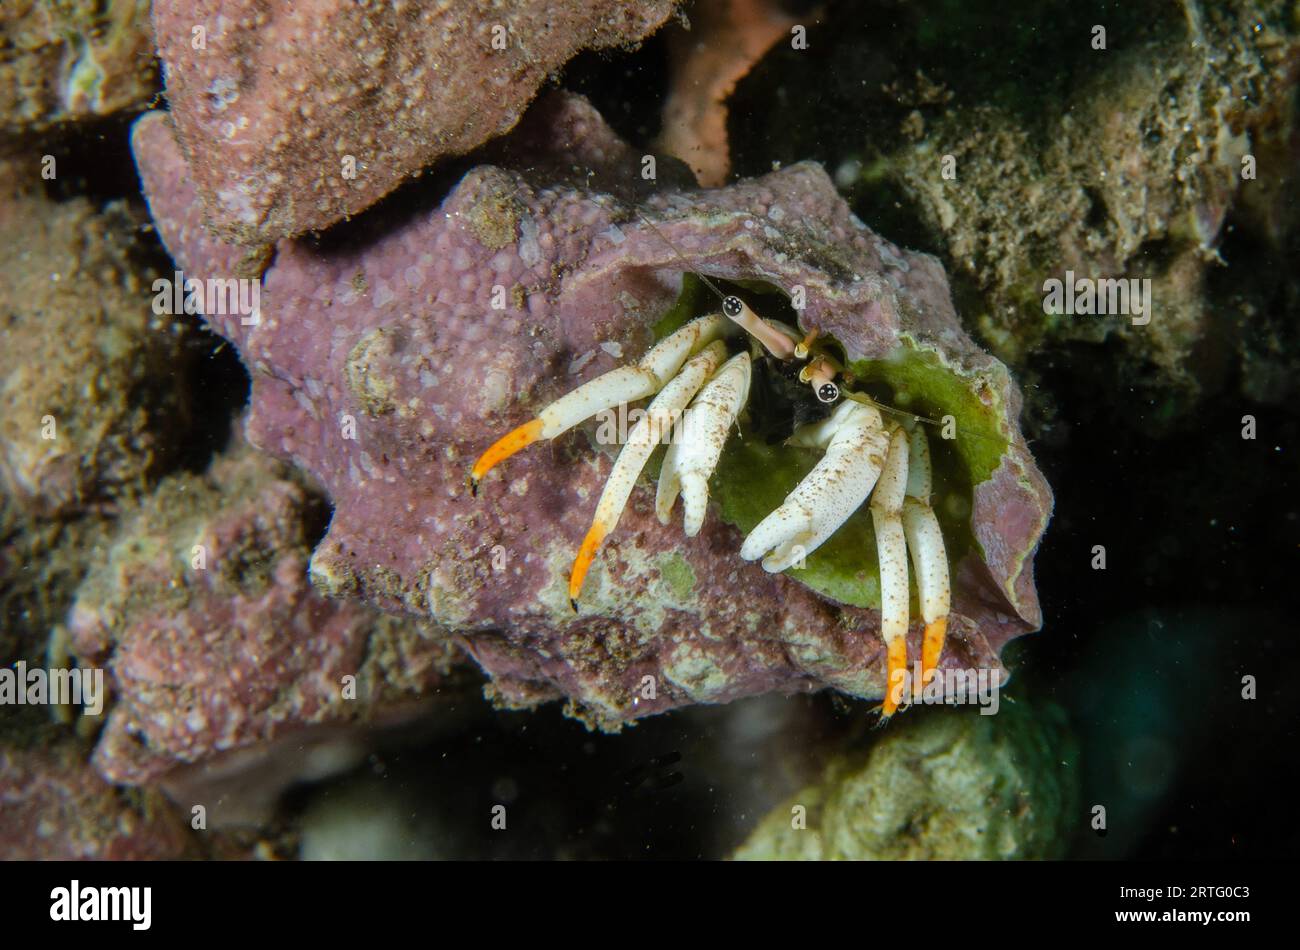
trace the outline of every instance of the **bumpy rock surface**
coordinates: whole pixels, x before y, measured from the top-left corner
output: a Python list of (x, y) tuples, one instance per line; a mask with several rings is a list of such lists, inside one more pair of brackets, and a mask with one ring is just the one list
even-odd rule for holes
[(358, 603), (325, 599), (307, 582), (308, 530), (320, 513), (302, 487), (285, 478), (281, 464), (245, 449), (218, 460), (204, 477), (181, 475), (168, 477), (95, 558), (96, 565), (80, 588), (68, 621), (72, 644), (82, 663), (107, 663), (116, 699), (94, 757), (98, 769), (110, 780), (135, 784), (151, 783), (178, 766), (212, 760), (224, 753), (265, 750), (264, 744), (310, 725), (374, 721), (437, 691), (457, 651), (432, 625), (382, 617)]
[(997, 715), (981, 716), (973, 710), (931, 709), (915, 712), (887, 732), (864, 759), (847, 755), (831, 761), (822, 782), (805, 788), (771, 812), (734, 856), (742, 860), (960, 860), (1062, 858), (1079, 823), (1076, 813), (1079, 782), (1077, 747), (1059, 708), (1003, 703)]
[(440, 157), (464, 153), (512, 127), (546, 78), (580, 50), (634, 44), (655, 30), (671, 14), (674, 0), (591, 0), (482, 2), (478, 0), (406, 0), (398, 3), (314, 2), (311, 7), (263, 0), (156, 0), (153, 9), (158, 46), (177, 130), (211, 225), (229, 239), (255, 244), (329, 225), (361, 211)]
[(35, 744), (12, 745), (0, 740), (0, 860), (97, 860), (174, 859), (199, 856), (199, 846), (179, 814), (159, 792), (113, 789), (87, 763), (80, 745), (71, 741)]
[(187, 388), (179, 383), (191, 357), (183, 339), (186, 319), (152, 312), (151, 265), (136, 234), (144, 222), (122, 203), (98, 211), (84, 198), (56, 204), (39, 195), (25, 195), (0, 203), (0, 484), (26, 511), (42, 515), (76, 512), (138, 494), (168, 459), (189, 421)]
[(157, 81), (148, 0), (115, 0), (111, 3), (89, 3), (82, 0), (6, 0), (0, 7), (0, 139), (41, 133), (60, 124), (96, 118), (125, 110), (145, 108), (155, 94)]
[[(1004, 642), (1041, 624), (1030, 559), (1050, 512), (1051, 496), (1016, 427), (1020, 399), (1004, 368), (973, 345), (957, 323), (942, 270), (932, 257), (901, 251), (854, 219), (819, 166), (803, 164), (720, 191), (666, 194), (641, 205), (659, 229), (646, 228), (621, 198), (643, 167), (580, 98), (557, 97), (540, 106), (515, 138), (530, 174), (489, 166), (473, 169), (438, 207), (420, 207), (323, 245), (282, 241), (265, 276), (261, 323), (249, 327), (236, 317), (211, 316), (213, 328), (234, 342), (254, 379), (247, 433), (254, 444), (313, 473), (336, 506), (329, 532), (311, 559), (313, 581), (333, 594), (434, 618), (462, 633), (503, 704), (527, 704), (564, 695), (602, 726), (693, 702), (721, 702), (761, 691), (835, 687), (863, 697), (881, 696), (884, 671), (870, 528), (846, 531), (840, 575), (825, 561), (805, 578), (835, 599), (739, 560), (740, 533), (716, 516), (694, 540), (654, 519), (649, 492), (638, 492), (587, 582), (580, 614), (570, 610), (564, 581), (611, 461), (580, 432), (514, 457), (471, 498), (464, 479), (472, 459), (497, 436), (580, 382), (638, 355), (653, 339), (651, 327), (672, 305), (685, 270), (806, 290), (802, 324), (834, 333), (863, 377), (878, 376), (921, 411), (955, 414), (960, 436), (942, 451), (950, 462), (940, 507), (955, 562), (955, 600), (945, 664), (1001, 669), (997, 655)], [(149, 114), (134, 129), (133, 145), (158, 231), (178, 262), (196, 277), (234, 274), (241, 251), (213, 241), (193, 213), (198, 199), (166, 117)], [(743, 529), (762, 505), (773, 509), (799, 473), (764, 468), (761, 444), (741, 443), (715, 481), (724, 514)]]
[(111, 531), (111, 520), (94, 517), (71, 519), (33, 519), (6, 495), (0, 492), (0, 664), (8, 664), (18, 659), (39, 662), (50, 647), (51, 633), (61, 623), (87, 566), (89, 552)]
[[(1286, 195), (1297, 166), (1294, 101), (1300, 45), (1294, 33), (1294, 13), (1266, 0), (1235, 0), (1222, 4), (1156, 5), (1165, 34), (1138, 42), (1129, 31), (1116, 31), (1064, 103), (1047, 100), (1034, 115), (998, 103), (946, 108), (940, 103), (923, 104), (912, 114), (904, 142), (872, 167), (896, 181), (953, 263), (987, 298), (983, 312), (968, 314), (998, 355), (1016, 364), (1036, 348), (1052, 342), (1119, 340), (1131, 359), (1130, 377), (1140, 381), (1152, 375), (1166, 388), (1191, 394), (1217, 379), (1227, 362), (1241, 362), (1246, 389), (1258, 397), (1286, 390), (1278, 377), (1283, 360), (1267, 357), (1270, 341), (1287, 333), (1283, 320), (1250, 312), (1241, 328), (1224, 326), (1239, 302), (1208, 296), (1209, 280), (1228, 266), (1232, 288), (1240, 293), (1248, 261), (1217, 253), (1229, 226), (1249, 229), (1266, 242), (1280, 243)], [(1043, 281), (1069, 272), (1088, 278), (1150, 279), (1153, 302), (1149, 323), (1135, 324), (1129, 315), (1045, 314)], [(956, 179), (941, 175), (942, 156), (955, 159)]]

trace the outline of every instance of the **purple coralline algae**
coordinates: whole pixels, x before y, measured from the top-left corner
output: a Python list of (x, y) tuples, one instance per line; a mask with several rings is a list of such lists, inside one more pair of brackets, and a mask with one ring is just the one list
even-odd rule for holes
[(46, 729), (42, 742), (13, 745), (0, 742), (0, 860), (127, 860), (195, 858), (203, 852), (181, 815), (156, 791), (114, 789), (103, 780), (85, 760), (83, 747), (77, 742), (53, 737), (53, 729)]
[[(558, 94), (541, 101), (499, 151), (499, 164), (474, 167), (435, 209), (387, 206), (325, 241), (281, 240), (264, 275), (259, 314), (208, 313), (210, 326), (234, 344), (253, 379), (246, 433), (253, 445), (310, 473), (335, 506), (328, 532), (311, 556), (310, 579), (327, 594), (436, 620), (452, 630), (491, 678), (489, 696), (508, 707), (567, 697), (569, 712), (602, 729), (685, 704), (725, 702), (754, 693), (835, 688), (860, 697), (882, 696), (884, 672), (872, 542), (852, 551), (847, 574), (770, 575), (737, 556), (754, 497), (781, 497), (792, 485), (743, 459), (762, 447), (745, 442), (715, 478), (716, 510), (693, 540), (655, 520), (650, 492), (638, 491), (587, 581), (580, 613), (571, 611), (564, 582), (612, 460), (581, 430), (512, 458), (471, 497), (465, 478), (473, 458), (498, 436), (581, 382), (639, 355), (654, 339), (653, 325), (675, 306), (685, 271), (763, 284), (807, 297), (799, 321), (840, 341), (855, 372), (889, 383), (896, 401), (936, 416), (951, 414), (959, 435), (950, 444), (933, 434), (941, 488), (937, 503), (953, 563), (954, 599), (943, 666), (1002, 670), (998, 653), (1008, 640), (1041, 626), (1031, 558), (1051, 512), (1051, 495), (1018, 430), (1019, 392), (1003, 366), (974, 345), (960, 327), (940, 263), (882, 240), (852, 215), (819, 165), (802, 163), (719, 190), (640, 192), (645, 161), (618, 140), (584, 99)], [(158, 233), (191, 279), (230, 278), (247, 264), (244, 250), (217, 240), (204, 225), (203, 203), (168, 116), (152, 112), (133, 131), (133, 148)], [(323, 634), (308, 624), (298, 630), (305, 651)], [(321, 679), (323, 659), (302, 676)], [(919, 656), (919, 623), (908, 638)]]
[(234, 756), (245, 773), (281, 738), (292, 735), (300, 748), (309, 738), (308, 727), (323, 727), (337, 735), (348, 724), (366, 725), (402, 719), (424, 711), (455, 663), (459, 652), (433, 623), (385, 617), (359, 603), (326, 598), (312, 588), (306, 576), (313, 501), (307, 490), (286, 476), (282, 464), (243, 447), (217, 460), (203, 477), (183, 473), (167, 477), (96, 554), (68, 617), (69, 636), (81, 664), (106, 665), (115, 697), (92, 761), (107, 780), (128, 784), (152, 784), (185, 766), (201, 764), (216, 772)]

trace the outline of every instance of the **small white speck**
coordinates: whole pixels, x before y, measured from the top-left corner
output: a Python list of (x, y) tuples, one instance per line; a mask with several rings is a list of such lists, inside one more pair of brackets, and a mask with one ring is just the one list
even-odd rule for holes
[(527, 267), (534, 267), (541, 262), (542, 254), (538, 240), (539, 230), (537, 224), (530, 215), (526, 215), (521, 218), (519, 223), (520, 237), (518, 246), (520, 259)]

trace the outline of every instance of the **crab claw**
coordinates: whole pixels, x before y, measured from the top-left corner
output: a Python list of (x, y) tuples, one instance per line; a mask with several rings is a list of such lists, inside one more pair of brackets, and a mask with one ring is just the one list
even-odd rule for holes
[(684, 414), (679, 437), (670, 442), (661, 470), (656, 497), (656, 513), (661, 524), (668, 524), (677, 496), (682, 495), (684, 511), (684, 532), (689, 537), (695, 537), (701, 529), (706, 512), (710, 478), (716, 467), (731, 428), (747, 400), (751, 379), (751, 358), (747, 352), (741, 352), (726, 362), (714, 375), (699, 393)]
[(799, 429), (791, 439), (791, 444), (825, 448), (824, 456), (783, 502), (751, 531), (741, 547), (741, 558), (751, 561), (763, 557), (763, 568), (770, 572), (783, 571), (817, 549), (859, 508), (871, 492), (884, 464), (889, 442), (878, 411), (872, 407), (846, 400), (826, 420)]
[(508, 433), (487, 449), (474, 464), (470, 477), (471, 491), (476, 494), (479, 482), (495, 466), (535, 441), (554, 438), (599, 412), (656, 394), (679, 370), (685, 361), (720, 336), (727, 325), (726, 318), (717, 313), (690, 322), (652, 347), (638, 363), (617, 368), (586, 383), (547, 406), (533, 419)]
[(672, 429), (691, 400), (724, 360), (727, 350), (722, 342), (714, 341), (685, 363), (680, 372), (662, 388), (630, 433), (610, 473), (597, 506), (593, 523), (582, 543), (571, 573), (569, 588), (570, 602), (575, 605), (587, 573), (605, 537), (615, 529), (638, 477), (656, 446), (671, 434)]

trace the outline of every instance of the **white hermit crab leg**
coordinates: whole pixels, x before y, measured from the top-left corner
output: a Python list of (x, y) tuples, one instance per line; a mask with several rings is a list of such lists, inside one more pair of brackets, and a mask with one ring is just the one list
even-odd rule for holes
[(930, 503), (932, 478), (928, 441), (918, 425), (911, 433), (907, 495), (902, 516), (903, 527), (917, 577), (918, 597), (925, 626), (922, 650), (922, 685), (927, 684), (934, 674), (945, 640), (951, 593), (946, 548), (938, 522)]
[(656, 446), (669, 435), (688, 404), (726, 357), (726, 346), (720, 341), (714, 341), (685, 363), (680, 372), (663, 387), (629, 434), (605, 484), (592, 525), (583, 541), (572, 569), (569, 588), (570, 599), (575, 609), (585, 576), (603, 540), (616, 526), (638, 477)]
[(763, 567), (770, 572), (782, 571), (820, 546), (860, 507), (870, 493), (883, 467), (889, 442), (879, 412), (872, 407), (846, 400), (824, 421), (800, 428), (790, 440), (790, 444), (825, 448), (825, 455), (781, 504), (751, 531), (741, 547), (741, 558), (753, 561), (763, 555)]
[(904, 693), (907, 662), (906, 636), (909, 625), (909, 574), (903, 524), (901, 518), (908, 478), (909, 439), (906, 432), (897, 427), (890, 438), (888, 454), (883, 470), (872, 493), (871, 508), (877, 544), (881, 598), (881, 634), (887, 649), (886, 691), (881, 714), (888, 717), (896, 710)]
[(683, 498), (685, 535), (695, 537), (701, 529), (706, 512), (709, 479), (715, 469), (731, 428), (747, 400), (751, 379), (751, 359), (748, 352), (741, 352), (726, 362), (708, 382), (686, 410), (677, 437), (670, 442), (661, 470), (656, 497), (656, 513), (661, 523), (667, 524), (679, 492)]
[(721, 336), (726, 326), (725, 318), (718, 313), (693, 320), (652, 347), (637, 364), (619, 367), (586, 383), (547, 406), (535, 418), (506, 434), (485, 451), (476, 462), (470, 476), (471, 488), (475, 490), (484, 475), (496, 465), (535, 441), (554, 438), (598, 412), (653, 395), (665, 386), (687, 359)]

